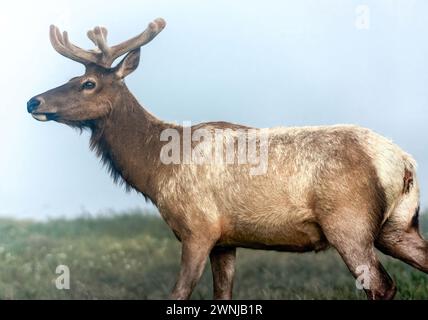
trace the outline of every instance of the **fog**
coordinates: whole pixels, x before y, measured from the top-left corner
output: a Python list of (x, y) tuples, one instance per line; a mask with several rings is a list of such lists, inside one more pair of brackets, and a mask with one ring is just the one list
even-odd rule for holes
[(140, 68), (126, 80), (131, 91), (147, 109), (163, 120), (196, 123), (201, 121), (224, 120), (260, 127), (352, 123), (368, 127), (393, 140), (417, 159), (422, 193), (422, 207), (426, 209), (428, 201), (428, 143), (426, 137), (426, 126), (428, 122), (428, 40), (428, 5), (427, 1), (391, 0), (371, 2), (366, 13), (369, 25), (357, 27), (362, 13), (356, 9), (363, 2), (334, 0), (270, 1), (268, 7), (264, 1), (135, 1), (125, 0), (113, 2), (97, 1), (24, 1), (3, 2), (0, 14), (2, 76), (0, 80), (1, 87), (0, 164), (0, 215), (18, 218), (72, 217), (86, 212), (95, 213), (149, 206), (138, 193), (126, 193), (123, 188), (115, 186), (95, 155), (88, 148), (89, 133), (82, 134), (56, 122), (39, 123), (26, 113), (26, 101), (33, 96), (65, 82), (84, 71), (82, 66), (61, 56), (52, 49), (48, 35), (49, 25), (53, 23), (68, 31), (72, 42), (86, 48), (92, 47), (85, 32), (96, 25), (103, 25), (109, 28), (109, 42), (113, 44), (131, 37), (142, 31), (150, 21), (159, 16), (167, 20), (167, 26), (153, 42), (142, 48)]

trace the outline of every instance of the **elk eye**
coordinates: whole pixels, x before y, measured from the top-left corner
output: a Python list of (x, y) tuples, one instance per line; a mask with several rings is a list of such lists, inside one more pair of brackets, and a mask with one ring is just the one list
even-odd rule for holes
[(96, 85), (95, 82), (91, 81), (87, 81), (82, 84), (82, 89), (90, 90), (94, 89)]

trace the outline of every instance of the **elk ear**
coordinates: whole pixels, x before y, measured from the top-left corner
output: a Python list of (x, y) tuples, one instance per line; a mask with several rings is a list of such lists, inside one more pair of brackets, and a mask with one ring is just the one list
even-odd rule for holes
[(114, 69), (115, 74), (121, 79), (125, 78), (127, 76), (131, 73), (138, 67), (140, 58), (140, 48), (139, 48), (129, 52), (123, 59)]

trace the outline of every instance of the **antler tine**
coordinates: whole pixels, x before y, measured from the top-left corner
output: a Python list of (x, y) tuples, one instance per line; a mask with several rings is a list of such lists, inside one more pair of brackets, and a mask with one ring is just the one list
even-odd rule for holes
[(136, 49), (148, 43), (154, 38), (166, 27), (166, 22), (162, 18), (158, 18), (151, 22), (148, 26), (141, 34), (126, 41), (112, 47), (111, 48), (111, 55), (113, 60), (128, 52)]
[(50, 27), (50, 40), (52, 45), (57, 52), (65, 56), (66, 56), (66, 51), (63, 44), (61, 34), (60, 36), (59, 30), (56, 26), (52, 25)]
[(97, 60), (95, 55), (91, 52), (87, 51), (72, 44), (69, 40), (67, 32), (64, 32), (61, 36), (60, 30), (56, 26), (52, 25), (50, 27), (50, 40), (52, 45), (57, 52), (66, 57), (83, 64), (86, 65), (90, 63), (96, 63)]
[(106, 28), (97, 26), (93, 30), (89, 30), (87, 34), (89, 38), (100, 50), (104, 55), (109, 56), (110, 56), (110, 48), (107, 44), (107, 33), (108, 33)]
[(87, 33), (88, 38), (96, 45), (97, 45), (97, 41), (93, 30), (89, 30)]

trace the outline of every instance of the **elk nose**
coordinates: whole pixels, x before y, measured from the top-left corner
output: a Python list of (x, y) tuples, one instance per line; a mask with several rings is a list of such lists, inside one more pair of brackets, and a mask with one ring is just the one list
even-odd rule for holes
[(31, 113), (36, 110), (38, 106), (39, 106), (41, 102), (40, 100), (36, 98), (31, 98), (27, 103), (27, 109), (28, 113)]

